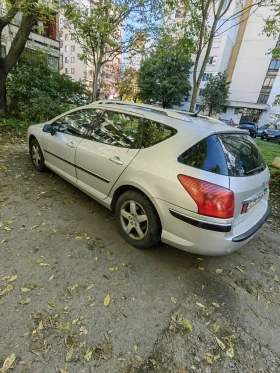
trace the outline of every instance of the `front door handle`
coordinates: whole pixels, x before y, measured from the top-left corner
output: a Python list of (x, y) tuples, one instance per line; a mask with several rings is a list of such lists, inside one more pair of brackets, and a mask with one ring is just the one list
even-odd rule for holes
[(123, 165), (124, 162), (117, 156), (113, 157), (110, 157), (109, 160), (114, 163), (121, 165)]
[(71, 141), (67, 142), (66, 141), (66, 145), (72, 148), (75, 148), (75, 146), (73, 142)]

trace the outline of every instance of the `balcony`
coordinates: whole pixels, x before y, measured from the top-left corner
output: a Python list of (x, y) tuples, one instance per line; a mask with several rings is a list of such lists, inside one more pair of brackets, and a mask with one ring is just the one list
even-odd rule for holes
[[(54, 40), (53, 37), (48, 37), (35, 32), (31, 32), (28, 39), (26, 46), (27, 47), (33, 49), (38, 49), (36, 48), (44, 49), (48, 50), (48, 52), (57, 57), (59, 57), (59, 52), (60, 44), (59, 40)], [(11, 35), (13, 36), (17, 33), (18, 29), (18, 26), (11, 24), (10, 23), (9, 29)]]

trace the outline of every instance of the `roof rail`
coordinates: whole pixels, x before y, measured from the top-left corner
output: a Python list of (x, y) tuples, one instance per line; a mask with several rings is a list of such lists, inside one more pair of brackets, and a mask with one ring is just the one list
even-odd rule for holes
[(148, 104), (140, 104), (123, 101), (115, 100), (101, 100), (99, 101), (93, 102), (93, 104), (109, 104), (118, 105), (129, 106), (145, 110), (155, 111), (161, 113), (165, 114), (166, 116), (181, 120), (187, 121), (188, 119), (184, 115), (177, 112), (171, 109), (165, 109), (161, 108)]

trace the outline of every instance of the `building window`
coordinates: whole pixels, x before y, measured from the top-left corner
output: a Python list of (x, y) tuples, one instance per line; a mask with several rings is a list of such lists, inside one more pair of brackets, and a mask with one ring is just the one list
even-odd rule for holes
[(213, 77), (213, 73), (204, 73), (202, 77), (202, 81), (207, 81)]
[(208, 59), (208, 60), (207, 64), (211, 65), (215, 65), (217, 61), (217, 56), (210, 56)]
[(75, 34), (72, 33), (71, 36), (71, 40), (74, 40)]
[(195, 110), (196, 112), (201, 111), (201, 105), (200, 104), (196, 104), (195, 106)]
[(263, 86), (263, 88), (270, 87), (272, 87), (274, 83), (275, 79), (275, 77), (271, 77), (267, 76), (264, 81)]
[(266, 104), (268, 100), (269, 96), (269, 94), (260, 94), (258, 99), (258, 103), (261, 104)]
[(227, 111), (227, 107), (224, 106), (222, 110), (222, 113), (226, 113)]
[(199, 92), (199, 97), (203, 96), (202, 95), (202, 93), (203, 89), (200, 89)]
[(69, 40), (69, 34), (65, 34), (65, 40)]
[(218, 48), (219, 47), (221, 42), (221, 38), (214, 38), (212, 46), (212, 48)]
[(278, 70), (280, 67), (280, 60), (273, 60), (270, 62), (269, 69), (275, 70)]
[(67, 57), (65, 57), (65, 63), (69, 63), (69, 58)]
[(4, 58), (6, 57), (6, 46), (2, 45), (1, 46), (0, 56)]
[(75, 74), (75, 68), (71, 68), (71, 74)]
[(69, 50), (69, 46), (65, 46), (65, 52), (68, 52)]
[(75, 45), (72, 45), (71, 48), (71, 52), (75, 52)]
[(119, 64), (120, 63), (120, 59), (119, 58), (115, 58), (115, 63)]
[(234, 115), (238, 115), (239, 114), (239, 110), (241, 109), (237, 108), (234, 110)]
[(65, 74), (68, 74), (68, 68), (65, 68)]
[(71, 57), (71, 63), (75, 63), (75, 57)]

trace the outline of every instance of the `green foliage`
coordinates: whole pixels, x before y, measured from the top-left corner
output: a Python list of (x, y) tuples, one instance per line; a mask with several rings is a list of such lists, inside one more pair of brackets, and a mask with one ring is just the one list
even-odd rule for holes
[(87, 97), (88, 93), (85, 87), (82, 83), (73, 81), (70, 77), (52, 70), (47, 65), (31, 60), (21, 59), (9, 76), (7, 85), (8, 97), (8, 102), (9, 112), (12, 117), (25, 121), (29, 120), (38, 121), (42, 121), (47, 120), (71, 108), (82, 104), (81, 97)]
[(226, 73), (218, 73), (217, 75), (209, 79), (205, 87), (202, 91), (201, 95), (202, 103), (202, 107), (204, 111), (207, 111), (209, 116), (214, 115), (221, 112), (223, 108), (226, 104), (229, 96), (229, 84), (231, 84), (227, 82), (227, 77)]
[(120, 66), (118, 66), (115, 70), (113, 80), (114, 78), (114, 83), (113, 85), (117, 92), (117, 97), (122, 100), (131, 101), (137, 102), (136, 101), (138, 93), (138, 86), (137, 82), (138, 76), (138, 71), (132, 67), (128, 68), (123, 72)]
[(138, 97), (145, 102), (160, 102), (164, 108), (169, 108), (174, 106), (172, 105), (181, 105), (182, 101), (187, 99), (191, 88), (189, 80), (189, 71), (192, 65), (190, 57), (190, 52), (186, 49), (182, 49), (174, 39), (170, 37), (166, 37), (160, 41), (157, 48), (150, 55), (147, 59), (143, 61), (139, 71), (138, 85), (139, 89)]

